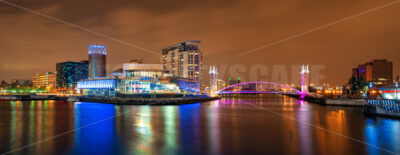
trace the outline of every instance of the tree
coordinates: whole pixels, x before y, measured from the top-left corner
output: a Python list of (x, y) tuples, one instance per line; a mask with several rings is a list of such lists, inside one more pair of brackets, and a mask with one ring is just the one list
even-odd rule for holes
[(1, 80), (0, 87), (7, 87), (8, 85), (8, 83), (3, 80), (2, 82)]
[(352, 76), (349, 80), (348, 84), (350, 85), (351, 94), (353, 95), (358, 94), (361, 90), (365, 91), (365, 87), (367, 86), (367, 83), (363, 77), (356, 78), (355, 76)]

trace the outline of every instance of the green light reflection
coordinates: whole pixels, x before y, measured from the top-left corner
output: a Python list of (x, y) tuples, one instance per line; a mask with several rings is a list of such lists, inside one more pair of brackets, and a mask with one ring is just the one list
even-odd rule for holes
[(136, 131), (139, 135), (139, 141), (136, 145), (135, 153), (133, 154), (151, 154), (151, 150), (152, 146), (151, 146), (153, 139), (152, 135), (151, 116), (151, 107), (149, 106), (140, 106), (138, 115), (136, 115), (136, 123), (135, 121), (136, 127)]
[(165, 130), (164, 136), (165, 141), (164, 152), (166, 154), (174, 154), (175, 152), (177, 142), (175, 141), (177, 140), (176, 125), (177, 120), (176, 119), (177, 111), (177, 107), (175, 106), (166, 106), (161, 108), (163, 113)]

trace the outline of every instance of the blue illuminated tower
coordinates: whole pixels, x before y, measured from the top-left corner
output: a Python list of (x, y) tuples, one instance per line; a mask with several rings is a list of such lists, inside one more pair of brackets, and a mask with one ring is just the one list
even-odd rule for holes
[(92, 78), (106, 77), (106, 47), (102, 45), (89, 45), (89, 78), (94, 79)]

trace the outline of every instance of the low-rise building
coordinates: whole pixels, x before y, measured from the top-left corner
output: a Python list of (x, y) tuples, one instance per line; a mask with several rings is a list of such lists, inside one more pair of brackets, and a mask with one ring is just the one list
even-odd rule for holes
[(382, 94), (382, 97), (385, 99), (395, 99), (400, 100), (400, 87), (399, 82), (395, 82), (395, 83), (390, 84), (383, 87), (379, 88)]
[(133, 62), (129, 63), (124, 63), (122, 70), (117, 70), (112, 74), (111, 78), (100, 78), (96, 79), (82, 80), (78, 82), (78, 89), (86, 96), (127, 96), (145, 94), (175, 94), (184, 93), (193, 94), (200, 93), (200, 87), (199, 82), (192, 80), (183, 78), (171, 77), (170, 74), (166, 73), (163, 68), (162, 64), (145, 64)]
[(33, 84), (32, 80), (18, 79), (15, 79), (11, 80), (11, 87), (32, 87), (33, 85)]
[(86, 96), (101, 96), (106, 97), (106, 96), (110, 97), (112, 96), (116, 96), (120, 87), (119, 88), (121, 80), (119, 79), (101, 78), (98, 78), (94, 79), (89, 79), (78, 81), (77, 85), (78, 93), (81, 93)]
[(52, 89), (56, 86), (56, 76), (54, 72), (48, 72), (44, 73), (37, 73), (33, 76), (32, 80), (34, 89), (35, 88), (46, 88), (48, 91)]

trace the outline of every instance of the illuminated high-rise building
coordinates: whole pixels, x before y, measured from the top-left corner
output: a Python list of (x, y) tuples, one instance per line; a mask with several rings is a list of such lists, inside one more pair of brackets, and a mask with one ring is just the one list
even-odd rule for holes
[(33, 83), (33, 87), (38, 88), (45, 88), (49, 90), (50, 89), (54, 88), (56, 84), (56, 77), (55, 73), (51, 72), (47, 72), (45, 73), (36, 73), (33, 77), (32, 81)]
[(166, 48), (162, 49), (162, 59), (163, 69), (168, 72), (174, 77), (189, 79), (196, 81), (200, 83), (202, 82), (202, 53), (199, 48), (200, 41), (197, 40), (193, 41), (188, 41), (182, 42), (178, 44), (170, 46)]
[(89, 78), (93, 78), (106, 77), (106, 47), (102, 45), (89, 45)]

